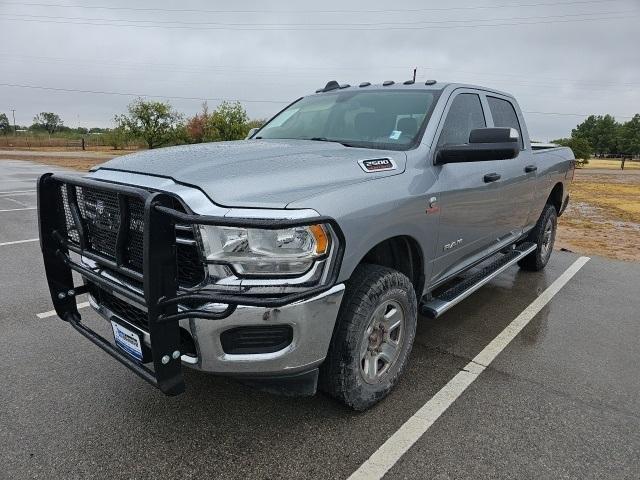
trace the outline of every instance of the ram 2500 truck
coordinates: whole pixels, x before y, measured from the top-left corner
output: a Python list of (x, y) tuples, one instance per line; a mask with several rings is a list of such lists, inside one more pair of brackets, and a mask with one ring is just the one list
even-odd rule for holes
[[(45, 174), (38, 180), (39, 236), (49, 288), (58, 317), (168, 396), (185, 391), (182, 367), (242, 378), (282, 392), (313, 395), (317, 387), (355, 409), (366, 409), (387, 395), (406, 366), (414, 339), (418, 314), (436, 318), (511, 265), (530, 271), (545, 268), (553, 249), (557, 219), (568, 203), (568, 187), (574, 172), (574, 156), (569, 148), (532, 148), (522, 113), (513, 96), (484, 87), (433, 82), (350, 86), (331, 82), (315, 93), (296, 100), (243, 141), (190, 145), (136, 153), (108, 161), (84, 176)], [(87, 293), (92, 307), (105, 319), (113, 338), (84, 324), (77, 309), (76, 296)], [(83, 280), (74, 284), (74, 272)]]

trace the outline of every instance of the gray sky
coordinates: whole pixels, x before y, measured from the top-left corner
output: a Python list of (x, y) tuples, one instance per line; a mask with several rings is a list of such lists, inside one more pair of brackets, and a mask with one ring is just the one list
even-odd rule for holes
[[(640, 54), (637, 31), (640, 14), (640, 0), (469, 0), (392, 2), (375, 0), (352, 2), (326, 0), (322, 2), (278, 1), (211, 2), (187, 0), (181, 2), (101, 0), (27, 0), (0, 2), (0, 83), (63, 89), (154, 95), (169, 101), (187, 116), (196, 112), (205, 97), (213, 108), (220, 99), (240, 99), (252, 117), (268, 117), (296, 97), (312, 92), (332, 79), (353, 84), (363, 81), (407, 80), (416, 66), (419, 80), (431, 79), (480, 84), (508, 91), (517, 97), (527, 119), (531, 136), (542, 141), (567, 135), (583, 116), (550, 114), (614, 114), (620, 121), (640, 111)], [(17, 124), (29, 124), (39, 111), (56, 111), (69, 126), (110, 126), (114, 115), (122, 112), (134, 96), (72, 92), (0, 86), (0, 113), (15, 108)]]

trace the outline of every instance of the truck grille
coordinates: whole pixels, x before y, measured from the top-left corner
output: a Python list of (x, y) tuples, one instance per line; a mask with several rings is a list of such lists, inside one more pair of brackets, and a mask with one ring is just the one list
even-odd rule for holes
[(103, 289), (91, 284), (90, 292), (98, 303), (106, 307), (119, 317), (130, 322), (135, 325), (146, 330), (148, 327), (148, 321), (147, 312), (119, 298)]
[[(87, 234), (87, 243), (85, 247), (93, 253), (116, 262), (118, 233), (123, 215), (120, 206), (120, 201), (116, 193), (86, 187), (74, 186), (71, 194), (76, 196), (80, 217)], [(205, 267), (201, 257), (192, 225), (176, 225), (176, 257), (179, 285), (187, 288), (195, 286), (205, 280)], [(128, 212), (128, 220), (127, 237), (124, 248), (122, 263), (127, 267), (142, 274), (143, 266), (144, 204), (140, 199), (124, 196)], [(70, 208), (67, 187), (62, 184), (61, 189), (62, 204), (65, 214), (67, 240), (77, 246), (81, 243)], [(186, 211), (176, 199), (172, 207), (179, 211)]]

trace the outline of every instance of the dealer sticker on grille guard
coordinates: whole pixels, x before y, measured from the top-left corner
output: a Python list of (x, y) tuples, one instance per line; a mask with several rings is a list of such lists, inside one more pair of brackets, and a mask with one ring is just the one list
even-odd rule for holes
[(124, 327), (115, 321), (111, 321), (115, 341), (116, 345), (126, 353), (137, 360), (142, 361), (143, 357), (142, 346), (140, 336), (136, 333)]

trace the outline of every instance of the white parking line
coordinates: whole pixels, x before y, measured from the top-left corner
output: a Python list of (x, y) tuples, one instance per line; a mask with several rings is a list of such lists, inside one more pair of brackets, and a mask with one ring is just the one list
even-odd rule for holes
[(589, 260), (589, 257), (580, 257), (522, 312), (470, 362), (462, 370), (428, 401), (387, 440), (379, 449), (350, 476), (348, 480), (362, 480), (381, 479), (410, 448), (478, 377), (531, 320), (568, 282)]
[(12, 202), (25, 208), (29, 206), (28, 205), (24, 203), (9, 197), (4, 197), (0, 196), (4, 201), (7, 201)]
[(33, 238), (35, 239), (30, 239), (14, 241), (0, 243), (0, 246), (5, 246), (19, 244), (26, 243), (35, 242), (39, 241), (39, 238)]
[(29, 194), (36, 193), (36, 190), (21, 190), (19, 191), (0, 191), (0, 196), (17, 195), (17, 194), (24, 195)]
[[(50, 317), (57, 315), (56, 314), (55, 310), (45, 312), (36, 314), (37, 319), (42, 319)], [(77, 304), (77, 308), (80, 309), (85, 308), (89, 306), (89, 302), (83, 302)]]
[(0, 198), (5, 198), (3, 199), (9, 198), (22, 196), (26, 196), (35, 195), (34, 193), (15, 193), (11, 194), (0, 194)]
[(8, 209), (4, 209), (0, 210), (0, 213), (5, 212), (21, 211), (30, 210), (35, 210), (38, 208), (36, 207), (27, 207), (29, 208), (24, 208)]

